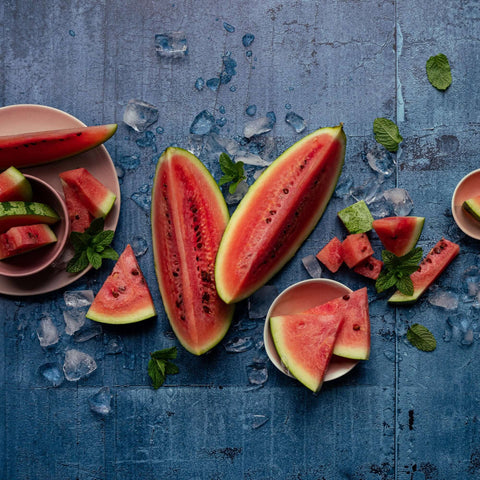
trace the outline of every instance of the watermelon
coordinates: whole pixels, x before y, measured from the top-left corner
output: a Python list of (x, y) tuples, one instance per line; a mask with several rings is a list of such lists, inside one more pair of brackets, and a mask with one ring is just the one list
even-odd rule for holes
[(345, 208), (337, 213), (338, 216), (345, 226), (349, 233), (364, 233), (370, 231), (372, 228), (373, 217), (365, 201), (362, 200)]
[(462, 208), (469, 213), (478, 221), (480, 221), (480, 195), (475, 197), (465, 200), (462, 205)]
[(218, 295), (215, 282), (214, 266), (219, 244), (229, 218), (228, 210), (222, 194), (214, 179), (202, 163), (188, 151), (170, 147), (165, 150), (158, 161), (152, 193), (151, 219), (152, 225), (152, 238), (155, 268), (163, 303), (172, 328), (180, 342), (188, 351), (196, 355), (200, 355), (208, 351), (221, 341), (230, 326), (233, 314), (233, 306), (225, 304)]
[(390, 251), (395, 255), (400, 257), (404, 255), (414, 248), (419, 238), (422, 231), (425, 219), (423, 217), (405, 216), (398, 216), (396, 217), (387, 217), (375, 220), (372, 225), (386, 250)]
[(117, 261), (112, 272), (105, 281), (93, 301), (85, 317), (98, 322), (113, 324), (124, 324), (136, 322), (150, 318), (156, 315), (154, 304), (147, 284), (130, 245), (127, 245)]
[(342, 125), (336, 127), (320, 129), (303, 138), (288, 149), (268, 167), (250, 188), (235, 210), (223, 236), (217, 255), (215, 271), (216, 284), (220, 297), (228, 303), (234, 303), (246, 298), (272, 278), (292, 257), (317, 224), (323, 213), (334, 190), (344, 162), (346, 139)]
[(309, 315), (313, 314), (324, 315), (335, 315), (343, 321), (336, 338), (333, 351), (335, 355), (353, 359), (364, 360), (368, 360), (370, 353), (370, 323), (367, 288), (365, 287), (348, 294), (334, 299), (324, 304), (313, 307), (301, 313)]
[(5, 169), (11, 166), (19, 168), (30, 166), (35, 166), (62, 159), (87, 151), (99, 145), (109, 139), (115, 132), (117, 128), (116, 124), (105, 125), (36, 132), (5, 136), (0, 136), (0, 169)]
[(57, 241), (57, 237), (47, 224), (36, 224), (32, 225), (25, 225), (12, 227), (4, 233), (0, 234), (0, 261), (20, 254), (29, 252)]
[(51, 225), (57, 222), (60, 218), (56, 212), (49, 206), (45, 204), (36, 202), (11, 201), (9, 202), (0, 202), (0, 233), (7, 231), (10, 228), (15, 226), (28, 225), (43, 223)]
[(383, 267), (383, 262), (380, 260), (372, 256), (371, 256), (353, 268), (354, 272), (371, 279), (377, 280)]
[(335, 341), (343, 320), (341, 316), (329, 314), (324, 315), (315, 313), (311, 314), (300, 313), (290, 315), (274, 316), (270, 318), (270, 328), (275, 347), (283, 363), (292, 375), (313, 392), (319, 392), (333, 352)]
[(341, 241), (337, 237), (333, 237), (316, 255), (317, 259), (321, 262), (333, 273), (338, 271), (343, 262), (344, 256), (344, 249)]
[(69, 186), (75, 193), (80, 201), (94, 218), (105, 217), (113, 207), (116, 197), (114, 193), (104, 185), (87, 170), (83, 167), (63, 172), (59, 174), (61, 181)]
[(374, 252), (367, 235), (364, 233), (349, 234), (342, 243), (344, 251), (344, 261), (349, 268), (353, 268), (366, 259), (371, 256)]
[(62, 181), (62, 186), (63, 190), (70, 223), (70, 230), (77, 232), (84, 232), (90, 225), (94, 218), (85, 206), (81, 201), (75, 190), (66, 183)]
[(443, 271), (458, 254), (460, 249), (458, 245), (448, 240), (442, 238), (430, 251), (422, 261), (418, 269), (410, 277), (412, 281), (414, 289), (414, 293), (410, 296), (405, 295), (397, 291), (389, 298), (388, 302), (394, 304), (411, 303), (416, 301), (422, 294), (438, 277)]
[(12, 166), (0, 174), (0, 202), (16, 200), (25, 201), (31, 201), (33, 196), (31, 183), (28, 180), (19, 170)]

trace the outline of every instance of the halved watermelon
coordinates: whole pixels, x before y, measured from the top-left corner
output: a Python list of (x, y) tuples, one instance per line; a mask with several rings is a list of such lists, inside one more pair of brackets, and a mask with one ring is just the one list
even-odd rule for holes
[(371, 279), (377, 280), (383, 267), (383, 261), (379, 260), (372, 256), (371, 256), (353, 268), (354, 272)]
[(344, 261), (349, 268), (353, 268), (366, 259), (371, 256), (374, 252), (368, 237), (365, 233), (348, 234), (342, 243), (344, 251)]
[(0, 235), (0, 260), (8, 258), (40, 248), (50, 244), (56, 242), (57, 238), (55, 234), (47, 224), (35, 224), (33, 225), (28, 225), (12, 227), (4, 233)]
[(282, 361), (293, 376), (314, 392), (318, 392), (322, 386), (323, 380), (331, 358), (336, 338), (343, 320), (341, 316), (329, 314), (308, 314), (302, 313), (290, 315), (276, 316), (270, 318), (270, 327), (275, 347)]
[(62, 159), (84, 152), (97, 146), (109, 139), (115, 132), (117, 128), (116, 124), (105, 125), (36, 132), (5, 136), (0, 137), (0, 169), (5, 169), (13, 165), (18, 168), (38, 165)]
[(59, 174), (62, 181), (68, 185), (76, 194), (79, 199), (94, 218), (105, 217), (113, 207), (116, 197), (114, 193), (104, 185), (86, 169), (82, 167), (77, 169), (66, 171)]
[(84, 232), (90, 225), (94, 218), (85, 206), (81, 201), (74, 189), (64, 182), (62, 182), (62, 186), (69, 217), (71, 229), (71, 231), (80, 232)]
[(336, 355), (348, 358), (362, 360), (368, 360), (370, 353), (370, 323), (367, 288), (365, 287), (351, 293), (332, 300), (324, 304), (313, 307), (303, 312), (303, 314), (334, 315), (344, 320), (343, 323), (337, 335), (333, 352)]
[(458, 254), (460, 249), (459, 245), (442, 238), (430, 251), (422, 261), (417, 271), (413, 273), (410, 277), (413, 283), (414, 289), (414, 293), (410, 296), (405, 295), (398, 291), (391, 296), (388, 301), (390, 303), (398, 304), (415, 302), (420, 296), (438, 277), (443, 271)]
[(342, 125), (336, 127), (320, 129), (305, 137), (288, 149), (269, 166), (250, 188), (234, 212), (222, 239), (216, 260), (215, 274), (217, 287), (220, 296), (228, 303), (234, 303), (246, 298), (272, 278), (292, 257), (319, 221), (334, 190), (344, 162), (346, 139)]
[(469, 213), (478, 221), (480, 221), (480, 195), (475, 197), (468, 199), (462, 203), (462, 208)]
[(390, 251), (397, 256), (403, 256), (415, 247), (424, 226), (425, 217), (401, 216), (395, 217), (387, 217), (379, 219), (373, 221), (373, 227), (386, 250)]
[(31, 201), (33, 194), (31, 185), (29, 181), (19, 170), (12, 166), (0, 174), (0, 202), (16, 200), (25, 201)]
[(316, 255), (317, 259), (321, 262), (333, 273), (337, 272), (342, 264), (344, 259), (344, 249), (341, 241), (337, 237), (333, 237)]
[(106, 280), (97, 294), (87, 313), (86, 317), (98, 322), (113, 324), (124, 324), (136, 322), (153, 317), (156, 313), (152, 298), (147, 284), (139, 266), (131, 246), (127, 245), (117, 261), (110, 276)]

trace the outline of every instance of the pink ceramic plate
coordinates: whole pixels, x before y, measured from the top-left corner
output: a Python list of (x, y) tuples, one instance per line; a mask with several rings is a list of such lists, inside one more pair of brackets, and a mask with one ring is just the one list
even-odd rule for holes
[[(107, 217), (105, 223), (105, 228), (115, 230), (118, 222), (120, 207), (120, 189), (115, 168), (106, 148), (102, 145), (82, 154), (63, 160), (36, 167), (24, 168), (22, 172), (36, 176), (48, 183), (63, 197), (63, 192), (58, 174), (63, 171), (81, 167), (85, 168), (116, 194), (117, 198), (114, 207)], [(86, 126), (80, 120), (62, 111), (50, 107), (38, 105), (15, 105), (0, 108), (0, 136), (38, 131)], [(87, 269), (78, 274), (68, 274), (65, 269), (65, 263), (73, 253), (67, 248), (60, 256), (53, 265), (34, 275), (21, 278), (13, 278), (0, 276), (0, 293), (11, 295), (26, 296), (47, 293), (66, 286), (80, 278), (89, 270)]]
[(462, 208), (462, 205), (465, 200), (480, 195), (480, 170), (475, 170), (462, 179), (457, 186), (452, 197), (452, 213), (455, 221), (460, 229), (469, 236), (476, 239), (480, 239), (480, 223), (476, 220)]
[[(276, 350), (270, 330), (269, 318), (276, 315), (294, 314), (308, 309), (316, 305), (322, 304), (328, 301), (352, 292), (352, 290), (340, 283), (333, 280), (325, 279), (312, 279), (299, 282), (289, 287), (280, 294), (271, 305), (266, 318), (264, 330), (264, 343), (267, 354), (272, 362), (280, 371), (288, 376), (293, 377), (282, 362)], [(323, 381), (331, 381), (344, 375), (354, 368), (358, 361), (345, 358), (333, 355)]]

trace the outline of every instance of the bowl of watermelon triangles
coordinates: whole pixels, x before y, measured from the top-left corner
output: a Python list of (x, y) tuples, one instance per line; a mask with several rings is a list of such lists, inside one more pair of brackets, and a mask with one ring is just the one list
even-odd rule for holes
[(295, 284), (287, 288), (274, 300), (267, 314), (264, 331), (264, 343), (267, 354), (274, 365), (283, 373), (296, 379), (314, 392), (318, 392), (324, 382), (338, 378), (352, 370), (359, 360), (368, 360), (370, 352), (370, 325), (367, 290), (364, 288), (354, 291), (340, 283), (329, 279), (310, 279)]

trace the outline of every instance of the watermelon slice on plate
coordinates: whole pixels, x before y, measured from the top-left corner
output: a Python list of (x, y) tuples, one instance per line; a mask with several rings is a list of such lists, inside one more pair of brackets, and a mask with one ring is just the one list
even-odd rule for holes
[(472, 198), (470, 198), (464, 201), (462, 205), (462, 208), (469, 213), (470, 213), (475, 220), (480, 221), (480, 195)]
[(8, 258), (37, 249), (44, 246), (48, 245), (57, 241), (57, 237), (50, 227), (46, 224), (36, 224), (32, 225), (15, 226), (11, 228), (4, 233), (0, 235), (0, 260)]
[(94, 218), (82, 202), (73, 188), (63, 181), (62, 186), (70, 221), (71, 231), (80, 232), (84, 232), (90, 225)]
[(25, 201), (31, 201), (33, 196), (32, 187), (28, 180), (19, 170), (12, 166), (0, 174), (0, 202), (16, 200)]

